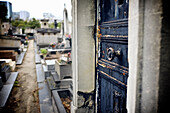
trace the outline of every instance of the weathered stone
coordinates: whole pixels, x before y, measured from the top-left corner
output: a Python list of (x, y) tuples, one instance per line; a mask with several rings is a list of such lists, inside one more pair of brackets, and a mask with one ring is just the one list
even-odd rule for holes
[[(57, 113), (66, 113), (66, 109), (64, 107), (62, 103), (61, 98), (68, 98), (69, 97), (72, 101), (72, 95), (70, 91), (66, 89), (63, 89), (59, 90), (53, 90), (52, 93), (52, 103), (54, 107), (55, 105), (54, 110), (54, 112)], [(71, 107), (71, 102), (70, 105)]]
[(72, 65), (70, 64), (62, 64), (57, 61), (59, 60), (56, 60), (55, 63), (55, 70), (59, 76), (60, 81), (61, 80), (65, 78), (65, 77), (69, 77), (72, 78)]
[(41, 66), (43, 67), (43, 71), (45, 76), (45, 80), (47, 77), (50, 77), (51, 72), (48, 70), (46, 65)]
[(78, 96), (78, 107), (82, 107), (83, 106), (85, 102), (85, 98), (82, 96)]
[(0, 76), (2, 77), (2, 81), (5, 82), (7, 81), (11, 73), (10, 71), (10, 67), (9, 66), (5, 66), (3, 70), (1, 71)]
[(55, 81), (56, 85), (56, 86), (58, 89), (65, 88), (70, 88), (70, 87), (72, 84), (72, 79), (61, 79), (63, 80), (59, 80)]
[(51, 71), (55, 71), (55, 60), (45, 60), (47, 66), (47, 70)]
[[(73, 109), (72, 113), (85, 113), (92, 112), (94, 113), (94, 105), (91, 106), (93, 107), (89, 107), (92, 102), (91, 102), (88, 100), (91, 93), (84, 93), (86, 92), (90, 92), (94, 90), (95, 88), (95, 42), (94, 38), (95, 26), (95, 0), (72, 0), (72, 5), (73, 23), (73, 27), (72, 38), (73, 36), (72, 40), (72, 61), (73, 83)], [(80, 96), (81, 96), (85, 99), (83, 105), (83, 98), (80, 102), (79, 97)], [(79, 95), (79, 92), (83, 92), (82, 94), (80, 93)], [(94, 98), (91, 99), (94, 100)]]

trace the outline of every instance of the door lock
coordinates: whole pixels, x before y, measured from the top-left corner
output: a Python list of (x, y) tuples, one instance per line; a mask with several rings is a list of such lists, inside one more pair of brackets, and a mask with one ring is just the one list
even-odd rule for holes
[(122, 51), (120, 47), (119, 49), (115, 51), (113, 48), (109, 48), (108, 50), (107, 48), (107, 58), (110, 62), (113, 58), (114, 60), (114, 56), (115, 57), (121, 58), (122, 54)]
[(117, 57), (121, 57), (122, 55), (122, 51), (120, 47), (119, 49), (115, 51), (115, 53)]

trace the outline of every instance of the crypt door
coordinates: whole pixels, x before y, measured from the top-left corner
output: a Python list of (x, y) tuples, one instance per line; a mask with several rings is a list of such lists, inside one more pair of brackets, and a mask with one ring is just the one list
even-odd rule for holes
[(97, 68), (96, 66), (97, 72), (97, 85), (96, 85), (98, 93), (97, 104), (98, 102), (98, 112), (103, 113), (125, 113), (127, 112), (126, 107), (127, 87), (128, 69), (128, 8), (129, 4), (128, 0), (99, 0), (100, 2), (98, 8), (97, 17), (98, 21), (97, 40), (96, 40), (98, 52), (97, 55)]

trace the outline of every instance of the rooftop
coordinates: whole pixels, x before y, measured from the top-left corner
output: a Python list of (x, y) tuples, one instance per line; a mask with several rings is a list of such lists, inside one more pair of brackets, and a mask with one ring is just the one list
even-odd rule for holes
[(48, 28), (40, 28), (42, 29), (37, 29), (37, 33), (60, 33), (60, 29), (56, 29)]

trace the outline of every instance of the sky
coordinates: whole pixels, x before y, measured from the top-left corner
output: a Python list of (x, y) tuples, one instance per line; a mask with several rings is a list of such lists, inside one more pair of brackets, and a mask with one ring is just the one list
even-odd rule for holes
[(63, 14), (64, 4), (66, 4), (66, 6), (68, 13), (69, 20), (71, 20), (71, 0), (0, 0), (3, 1), (8, 1), (12, 3), (12, 8), (13, 12), (26, 11), (28, 11), (30, 14), (30, 18), (42, 19), (43, 17), (43, 13), (50, 13), (55, 16), (55, 19), (63, 19)]

